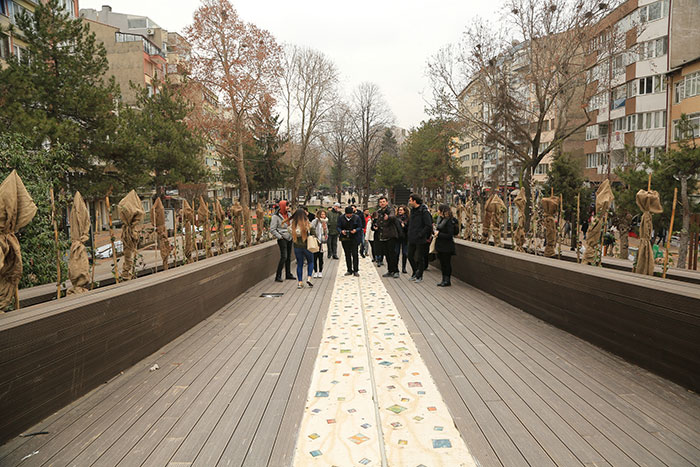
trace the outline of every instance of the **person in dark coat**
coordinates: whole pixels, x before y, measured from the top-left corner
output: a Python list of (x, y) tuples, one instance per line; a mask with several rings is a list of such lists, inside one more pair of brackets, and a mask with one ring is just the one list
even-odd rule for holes
[(441, 204), (438, 209), (439, 215), (436, 225), (436, 233), (435, 248), (436, 254), (440, 262), (442, 274), (442, 281), (436, 285), (440, 287), (450, 286), (452, 269), (451, 264), (451, 257), (456, 254), (454, 237), (459, 233), (458, 222), (453, 216), (450, 207), (445, 204)]
[(408, 234), (408, 256), (413, 272), (410, 281), (422, 282), (426, 252), (433, 232), (433, 225), (431, 216), (421, 197), (416, 194), (409, 195), (409, 204), (411, 211), (409, 219)]
[(327, 214), (328, 220), (328, 230), (329, 232), (328, 249), (327, 257), (329, 258), (338, 259), (338, 252), (337, 247), (338, 235), (337, 224), (338, 220), (342, 215), (340, 211), (340, 203), (334, 203), (333, 207), (329, 209)]
[(337, 228), (345, 255), (347, 270), (346, 275), (350, 275), (359, 276), (359, 265), (358, 248), (361, 237), (362, 229), (362, 223), (358, 216), (353, 211), (353, 207), (346, 207), (344, 216), (339, 217)]
[[(379, 196), (378, 220), (379, 228), (378, 233), (381, 253), (386, 257), (388, 271), (382, 276), (397, 278), (399, 277), (397, 249), (396, 247), (399, 240), (399, 234), (395, 212), (385, 196)], [(375, 235), (375, 241), (377, 240)]]
[(408, 206), (402, 205), (397, 208), (397, 221), (400, 226), (400, 236), (397, 246), (397, 258), (400, 252), (401, 257), (402, 273), (407, 274), (406, 267), (408, 259), (408, 236), (409, 214)]

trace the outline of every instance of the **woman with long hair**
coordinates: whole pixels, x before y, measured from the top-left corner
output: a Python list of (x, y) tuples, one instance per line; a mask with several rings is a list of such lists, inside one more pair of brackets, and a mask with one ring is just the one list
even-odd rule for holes
[(307, 278), (306, 282), (309, 287), (314, 287), (310, 279), (313, 273), (314, 259), (313, 253), (308, 250), (307, 245), (308, 236), (312, 235), (311, 228), (308, 218), (304, 210), (300, 208), (285, 222), (289, 222), (297, 265), (297, 272), (298, 288), (300, 289), (304, 287), (303, 276), (303, 269), (304, 259), (307, 263)]
[(399, 238), (399, 242), (397, 242), (397, 257), (400, 251), (401, 254), (402, 266), (402, 273), (405, 274), (407, 273), (406, 267), (408, 259), (408, 235), (409, 213), (408, 206), (402, 205), (397, 208), (397, 220), (400, 224), (401, 228), (401, 232)]
[(326, 211), (322, 209), (318, 209), (315, 219), (311, 223), (311, 228), (319, 242), (319, 251), (314, 254), (314, 272), (313, 277), (322, 278), (322, 273), (324, 264), (323, 251), (324, 246), (327, 242), (329, 233), (328, 228), (328, 220)]
[(441, 204), (438, 208), (439, 215), (436, 225), (436, 231), (437, 237), (435, 245), (436, 253), (441, 265), (442, 277), (442, 282), (436, 284), (440, 287), (446, 287), (451, 285), (451, 275), (452, 271), (451, 262), (451, 257), (456, 254), (454, 238), (459, 232), (456, 219), (452, 216), (452, 212), (449, 206), (445, 204)]

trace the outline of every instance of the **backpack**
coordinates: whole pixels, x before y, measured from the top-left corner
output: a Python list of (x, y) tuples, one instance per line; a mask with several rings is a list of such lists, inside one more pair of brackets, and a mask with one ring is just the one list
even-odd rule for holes
[(451, 219), (453, 226), (454, 231), (453, 232), (453, 236), (458, 236), (459, 233), (461, 229), (461, 225), (459, 221), (456, 218), (452, 217)]

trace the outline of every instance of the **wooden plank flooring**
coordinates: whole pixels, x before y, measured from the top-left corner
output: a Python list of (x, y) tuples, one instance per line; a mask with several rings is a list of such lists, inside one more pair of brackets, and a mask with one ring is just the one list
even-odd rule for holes
[(482, 465), (670, 465), (700, 465), (700, 397), (668, 381), (647, 372), (455, 279), (451, 288), (438, 288), (439, 272), (433, 262), (423, 284), (411, 284), (404, 275), (400, 280), (383, 279), (410, 331), (471, 451)]
[[(630, 364), (457, 280), (447, 289), (435, 288), (439, 273), (433, 265), (422, 284), (409, 283), (407, 279), (383, 279), (470, 450), (482, 466), (611, 465), (700, 465), (700, 397)], [(46, 435), (15, 439), (0, 447), (0, 466), (85, 465), (123, 466), (212, 465), (290, 466), (337, 268), (342, 261), (329, 261), (326, 272), (313, 289), (296, 290), (296, 282), (274, 283), (271, 278), (257, 285), (218, 312), (137, 365), (27, 431), (49, 431)], [(259, 298), (260, 292), (285, 292), (282, 298)], [(155, 362), (161, 369), (149, 372)]]

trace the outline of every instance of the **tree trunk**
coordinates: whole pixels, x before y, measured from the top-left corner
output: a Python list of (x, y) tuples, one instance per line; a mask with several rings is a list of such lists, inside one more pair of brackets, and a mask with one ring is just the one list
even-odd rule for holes
[(525, 191), (526, 200), (525, 209), (524, 216), (525, 214), (525, 233), (529, 232), (531, 224), (532, 214), (532, 190), (530, 172), (530, 168), (526, 167), (524, 170), (524, 174), (522, 187)]
[[(689, 241), (690, 219), (690, 205), (687, 190), (688, 192), (688, 176), (680, 176), (681, 186), (682, 221), (682, 229), (680, 234), (679, 245), (678, 262), (676, 266), (678, 268), (686, 268), (686, 260)], [(671, 235), (673, 225), (669, 230), (669, 236)]]
[(249, 203), (250, 195), (245, 165), (242, 134), (240, 130), (241, 125), (239, 125), (239, 131), (237, 131), (237, 137), (238, 155), (236, 162), (240, 183), (240, 192), (239, 201), (243, 209), (243, 218), (246, 242), (246, 246), (250, 246), (252, 239), (252, 232)]

